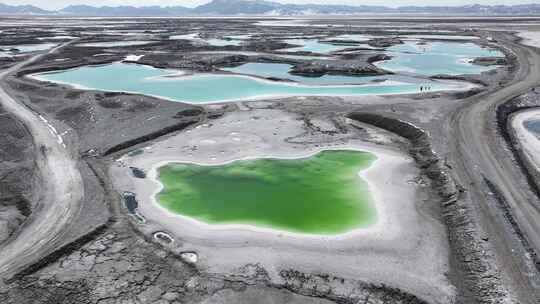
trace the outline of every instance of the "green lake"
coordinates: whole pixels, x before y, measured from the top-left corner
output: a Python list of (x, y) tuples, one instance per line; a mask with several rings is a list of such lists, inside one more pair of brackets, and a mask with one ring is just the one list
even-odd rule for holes
[(377, 217), (367, 183), (359, 176), (359, 172), (367, 168), (375, 161), (376, 157), (372, 153), (345, 150), (321, 152), (311, 157), (299, 159), (261, 159), (236, 161), (225, 165), (210, 166), (180, 163), (172, 163), (158, 169), (158, 176), (163, 185), (163, 189), (157, 196), (158, 203), (173, 213), (184, 215), (209, 224), (244, 224), (306, 234), (340, 234), (351, 230), (368, 226), (375, 223)]

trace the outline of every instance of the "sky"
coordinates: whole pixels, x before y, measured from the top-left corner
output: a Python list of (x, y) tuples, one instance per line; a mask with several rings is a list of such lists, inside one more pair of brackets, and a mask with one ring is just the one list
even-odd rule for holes
[[(501, 4), (508, 4), (506, 5), (519, 4), (538, 3), (538, 0), (527, 1), (527, 0), (460, 0), (439, 0), (435, 1), (409, 0), (365, 0), (361, 1), (357, 0), (274, 0), (275, 2), (300, 4), (311, 3), (323, 4), (374, 5), (382, 5), (392, 7), (410, 5), (431, 5), (435, 6), (448, 5), (465, 5), (473, 3), (490, 5)], [(107, 5), (112, 6), (122, 5), (143, 6), (153, 5), (168, 6), (179, 5), (192, 7), (209, 2), (211, 0), (0, 0), (0, 3), (15, 5), (30, 4), (46, 9), (57, 9), (62, 8), (70, 4), (89, 4), (95, 6)]]

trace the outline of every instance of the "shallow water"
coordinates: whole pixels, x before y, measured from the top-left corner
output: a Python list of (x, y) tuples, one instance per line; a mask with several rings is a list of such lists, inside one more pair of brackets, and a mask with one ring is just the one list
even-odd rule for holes
[(416, 35), (406, 35), (399, 38), (408, 39), (431, 39), (452, 40), (476, 40), (480, 38), (476, 36), (455, 35), (442, 35), (430, 34), (418, 35), (414, 34)]
[(280, 54), (270, 54), (268, 55), (273, 55), (279, 57), (291, 59), (306, 60), (331, 60), (335, 58), (331, 56), (318, 56), (300, 55)]
[(329, 85), (352, 84), (368, 84), (374, 81), (382, 81), (389, 80), (404, 83), (410, 83), (426, 85), (436, 83), (426, 79), (422, 79), (405, 76), (397, 75), (367, 76), (355, 76), (333, 75), (325, 75), (318, 77), (309, 77), (290, 74), (289, 71), (293, 66), (289, 64), (271, 63), (248, 63), (232, 68), (223, 68), (222, 70), (240, 74), (252, 75), (262, 77), (272, 77), (290, 80), (305, 84), (316, 85)]
[(423, 75), (429, 75), (446, 74), (450, 75), (471, 74), (476, 74), (493, 69), (493, 67), (489, 67), (471, 64), (468, 60), (479, 57), (494, 56), (505, 56), (500, 51), (484, 48), (472, 43), (444, 42), (429, 42), (424, 45), (420, 45), (415, 41), (408, 41), (403, 44), (394, 46), (387, 48), (389, 55), (393, 56), (392, 60), (378, 62), (376, 65), (384, 69), (396, 72), (406, 72)]
[(204, 166), (188, 164), (169, 164), (159, 169), (159, 178), (165, 187), (157, 196), (159, 203), (172, 212), (190, 217), (209, 224), (248, 224), (263, 227), (312, 234), (337, 234), (373, 224), (376, 220), (376, 214), (366, 182), (358, 176), (359, 172), (369, 167), (376, 158), (372, 153), (351, 151), (325, 151), (309, 158), (290, 160), (266, 159), (239, 161), (227, 165), (217, 166)]
[[(280, 82), (264, 81), (252, 77), (236, 75), (204, 74), (197, 74), (189, 76), (182, 76), (166, 77), (179, 71), (159, 69), (143, 65), (118, 63), (99, 66), (87, 66), (63, 71), (35, 74), (34, 77), (41, 80), (69, 84), (81, 87), (106, 91), (112, 91), (129, 92), (157, 96), (177, 101), (182, 101), (194, 103), (204, 103), (283, 96), (312, 96), (316, 95), (327, 96), (384, 94), (415, 93), (420, 91), (421, 83), (393, 83), (383, 84), (373, 83), (366, 85), (331, 85), (326, 86), (302, 85)], [(432, 91), (450, 89), (457, 89), (462, 85), (455, 83), (431, 82)]]
[(335, 45), (328, 43), (323, 43), (316, 39), (287, 39), (283, 42), (296, 45), (301, 45), (298, 47), (294, 47), (290, 48), (282, 49), (282, 51), (296, 52), (308, 52), (324, 54), (328, 54), (337, 51), (352, 47), (347, 45), (346, 46), (342, 45)]
[(535, 135), (535, 136), (540, 137), (540, 118), (531, 118), (531, 119), (524, 121), (523, 124), (526, 129)]
[(222, 70), (243, 74), (253, 75), (261, 77), (272, 77), (284, 79), (289, 79), (301, 83), (325, 85), (330, 84), (362, 84), (367, 82), (373, 77), (358, 77), (334, 75), (326, 75), (319, 77), (307, 77), (290, 74), (289, 71), (293, 66), (289, 64), (271, 63), (247, 63), (240, 66), (232, 68), (223, 68)]
[(222, 39), (216, 38), (204, 39), (199, 37), (199, 33), (190, 33), (192, 34), (174, 35), (169, 37), (169, 39), (174, 40), (179, 40), (181, 39), (195, 41), (201, 41), (207, 43), (212, 46), (237, 46), (241, 45), (244, 41), (242, 40), (248, 39), (252, 36), (250, 34), (242, 35), (236, 35), (226, 36), (230, 39)]
[(381, 37), (379, 36), (368, 35), (360, 34), (346, 34), (333, 37), (331, 37), (327, 38), (331, 40), (335, 40), (354, 41), (363, 42), (376, 38)]
[[(19, 45), (1, 46), (0, 44), (0, 49), (3, 49), (7, 51), (0, 51), (0, 57), (10, 57), (19, 54), (41, 51), (49, 50), (57, 45), (56, 43), (42, 43), (40, 44), (31, 44)], [(13, 48), (18, 50), (18, 52), (14, 52), (7, 50)]]
[(286, 58), (290, 59), (307, 60), (331, 60), (335, 58), (331, 56), (320, 56), (298, 55), (283, 54), (269, 53), (260, 52), (246, 51), (203, 51), (196, 53), (205, 54), (219, 54), (234, 55), (257, 56), (266, 56)]

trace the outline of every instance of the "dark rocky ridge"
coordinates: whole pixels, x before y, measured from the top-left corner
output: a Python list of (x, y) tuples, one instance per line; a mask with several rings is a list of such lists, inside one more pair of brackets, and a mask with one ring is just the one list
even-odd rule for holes
[(402, 44), (404, 43), (401, 39), (393, 37), (389, 37), (391, 38), (375, 38), (365, 42), (369, 45), (373, 47), (385, 48), (390, 47), (396, 45)]
[(486, 66), (497, 65), (505, 65), (508, 63), (505, 57), (477, 57), (472, 60), (472, 63), (478, 65)]
[(304, 63), (294, 65), (290, 72), (291, 74), (312, 77), (319, 77), (327, 74), (332, 75), (343, 75), (366, 76), (372, 76), (392, 74), (392, 73), (377, 67), (369, 63), (364, 63), (355, 61), (351, 62), (335, 60), (330, 61), (326, 60), (324, 61)]

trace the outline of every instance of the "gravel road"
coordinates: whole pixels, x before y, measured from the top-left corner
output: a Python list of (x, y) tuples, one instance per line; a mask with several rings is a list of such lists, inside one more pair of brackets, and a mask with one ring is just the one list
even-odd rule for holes
[[(17, 233), (0, 248), (0, 278), (8, 279), (55, 249), (61, 239), (69, 230), (72, 218), (80, 212), (84, 189), (83, 182), (77, 166), (77, 155), (66, 148), (60, 136), (44, 117), (34, 112), (7, 94), (2, 83), (0, 83), (0, 100), (4, 109), (17, 117), (28, 129), (32, 135), (36, 152), (36, 164), (42, 178), (42, 184), (35, 188), (39, 193), (39, 200), (32, 214)], [(17, 71), (24, 66), (38, 60), (46, 54), (39, 54), (0, 73), (0, 81), (10, 74)], [(48, 53), (55, 53), (66, 44), (51, 49)]]

